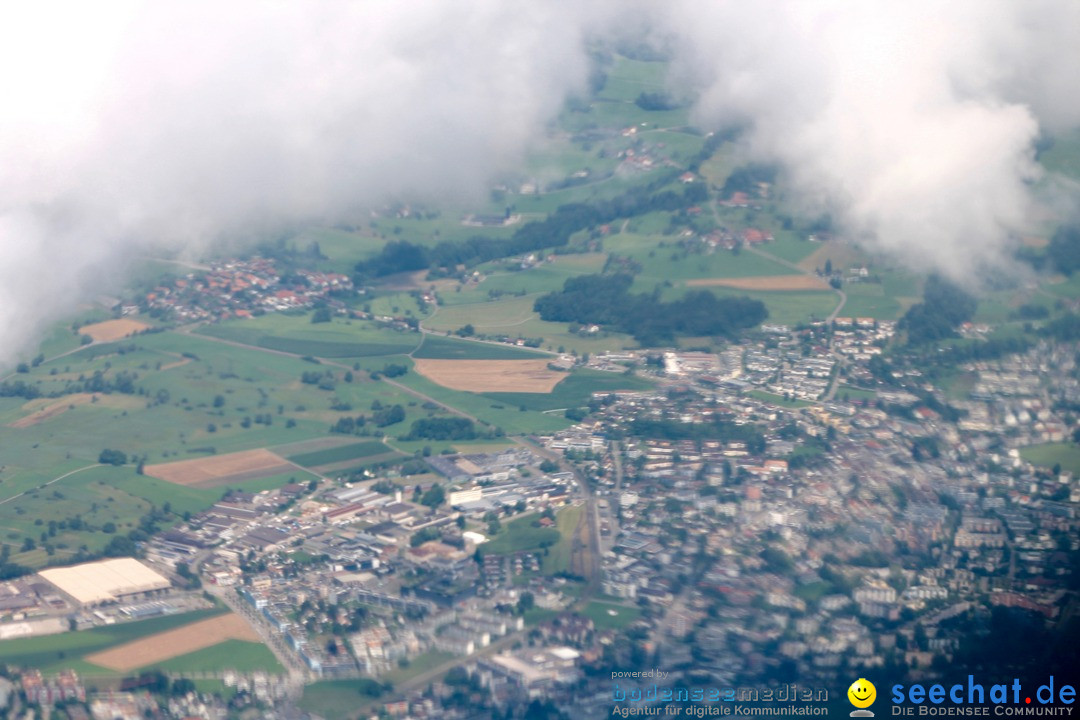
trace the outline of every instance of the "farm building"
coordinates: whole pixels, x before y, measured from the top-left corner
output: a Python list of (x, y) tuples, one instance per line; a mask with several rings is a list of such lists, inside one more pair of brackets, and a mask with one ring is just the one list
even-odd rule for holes
[(96, 605), (128, 599), (169, 588), (171, 584), (166, 578), (134, 558), (118, 558), (62, 568), (53, 568), (40, 571), (40, 576), (82, 605)]

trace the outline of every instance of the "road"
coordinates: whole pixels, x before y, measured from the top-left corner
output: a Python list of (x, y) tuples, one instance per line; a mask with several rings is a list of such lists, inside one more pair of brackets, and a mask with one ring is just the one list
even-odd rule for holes
[(287, 647), (283, 636), (269, 628), (254, 608), (238, 599), (232, 589), (207, 583), (203, 588), (228, 607), (237, 615), (244, 618), (287, 671), (288, 677), (288, 696), (293, 699), (297, 699), (302, 695), (305, 684), (314, 678), (310, 677), (307, 669), (296, 655)]

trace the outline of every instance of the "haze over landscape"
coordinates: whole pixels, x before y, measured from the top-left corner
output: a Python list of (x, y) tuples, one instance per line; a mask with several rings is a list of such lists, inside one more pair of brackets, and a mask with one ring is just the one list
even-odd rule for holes
[(479, 197), (498, 172), (515, 169), (569, 96), (583, 92), (589, 73), (588, 41), (637, 34), (674, 57), (669, 91), (693, 100), (695, 122), (707, 130), (747, 126), (746, 158), (782, 165), (792, 201), (811, 214), (829, 213), (842, 228), (924, 269), (938, 269), (977, 285), (969, 270), (1005, 263), (1009, 236), (1029, 229), (1034, 211), (1030, 187), (1041, 176), (1033, 157), (1040, 134), (1077, 126), (1080, 102), (1068, 86), (1080, 69), (1074, 34), (1080, 9), (1070, 2), (961, 2), (942, 8), (920, 2), (885, 6), (855, 2), (731, 4), (597, 4), (583, 9), (552, 1), (514, 10), (494, 1), (415, 6), (315, 4), (303, 6), (113, 3), (56, 7), (12, 7), (5, 9), (2, 82), (7, 99), (0, 149), (0, 191), (5, 199), (0, 220), (0, 344), (5, 364), (29, 348), (44, 322), (96, 291), (134, 256), (165, 251), (191, 255), (212, 244), (246, 242), (307, 223), (348, 224), (387, 200)]
[(1080, 665), (1080, 93), (1080, 3), (1063, 0), (878, 3), (849, 0), (502, 2), (149, 3), (134, 1), (0, 7), (0, 717), (189, 720), (576, 720), (643, 716), (991, 715), (1064, 715), (1072, 708)]

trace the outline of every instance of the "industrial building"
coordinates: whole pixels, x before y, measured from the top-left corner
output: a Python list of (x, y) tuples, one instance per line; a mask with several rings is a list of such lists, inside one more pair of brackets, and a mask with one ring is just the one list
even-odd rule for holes
[(135, 558), (117, 558), (61, 568), (52, 568), (40, 571), (39, 575), (81, 605), (92, 606), (145, 596), (170, 588), (170, 581)]

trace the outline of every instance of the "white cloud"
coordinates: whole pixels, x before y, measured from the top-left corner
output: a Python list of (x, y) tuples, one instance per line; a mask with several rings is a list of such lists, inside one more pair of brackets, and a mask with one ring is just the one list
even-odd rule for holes
[(528, 145), (558, 111), (567, 94), (582, 87), (588, 68), (582, 38), (588, 15), (558, 1), (513, 5), (493, 0), (450, 3), (426, 2), (184, 3), (18, 4), (0, 10), (0, 285), (0, 361), (26, 350), (43, 323), (69, 307), (84, 291), (101, 285), (104, 270), (131, 256), (158, 248), (197, 247), (309, 221), (338, 222), (358, 216), (361, 210), (392, 197), (439, 198), (480, 194), (492, 173), (518, 164)]
[(682, 71), (700, 91), (696, 117), (704, 126), (748, 122), (751, 157), (780, 163), (797, 196), (810, 210), (830, 212), (849, 231), (921, 268), (942, 270), (959, 279), (972, 281), (975, 266), (1004, 263), (1008, 231), (1023, 227), (1032, 208), (1028, 182), (1039, 175), (1032, 146), (1043, 124), (1055, 129), (1077, 124), (1079, 103), (1074, 93), (1061, 92), (1080, 69), (1080, 44), (1075, 43), (1080, 17), (1075, 3), (1046, 1), (1032, 4), (992, 0), (970, 0), (945, 4), (922, 1), (891, 3), (828, 0), (812, 3), (769, 0), (752, 4), (683, 2), (664, 14), (677, 41)]

